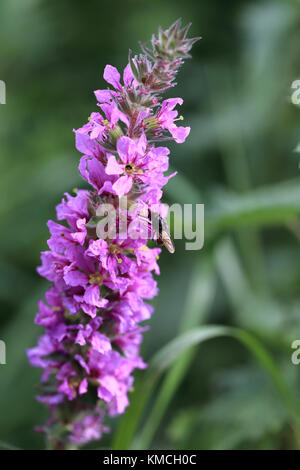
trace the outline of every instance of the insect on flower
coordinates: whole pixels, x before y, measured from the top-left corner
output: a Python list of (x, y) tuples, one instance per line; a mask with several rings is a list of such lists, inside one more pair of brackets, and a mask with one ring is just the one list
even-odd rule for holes
[(167, 220), (163, 218), (158, 214), (149, 210), (148, 213), (148, 218), (142, 215), (139, 215), (139, 218), (147, 222), (148, 226), (151, 230), (154, 237), (156, 237), (157, 243), (160, 246), (164, 246), (171, 254), (175, 253), (175, 246), (173, 241), (171, 237), (168, 225)]

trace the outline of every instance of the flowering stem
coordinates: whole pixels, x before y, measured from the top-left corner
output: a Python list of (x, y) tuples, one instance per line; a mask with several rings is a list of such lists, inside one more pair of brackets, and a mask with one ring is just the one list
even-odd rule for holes
[[(83, 155), (79, 164), (79, 173), (90, 185), (90, 190), (75, 190), (75, 196), (68, 194), (57, 207), (57, 219), (65, 224), (49, 221), (50, 238), (48, 244), (50, 250), (41, 254), (42, 264), (38, 269), (39, 274), (53, 283), (45, 295), (46, 303), (40, 301), (35, 323), (45, 328), (44, 334), (39, 338), (38, 345), (28, 351), (30, 363), (43, 369), (38, 400), (49, 408), (49, 418), (44, 427), (36, 428), (48, 436), (48, 448), (54, 450), (73, 449), (98, 438), (109, 430), (104, 423), (107, 415), (114, 416), (123, 413), (129, 402), (127, 396), (133, 385), (133, 370), (147, 367), (138, 353), (145, 328), (140, 323), (150, 318), (153, 309), (147, 302), (159, 292), (153, 274), (159, 275), (158, 259), (161, 249), (147, 247), (148, 231), (153, 232), (151, 217), (154, 212), (160, 226), (165, 226), (166, 207), (161, 201), (163, 187), (174, 174), (167, 176), (169, 148), (153, 145), (170, 139), (183, 144), (190, 131), (190, 127), (176, 126), (178, 113), (174, 108), (184, 102), (180, 97), (162, 100), (161, 93), (174, 86), (177, 73), (197, 38), (187, 39), (188, 27), (182, 28), (179, 20), (170, 27), (152, 38), (152, 49), (142, 46), (143, 54), (131, 56), (123, 74), (123, 85), (118, 70), (109, 64), (105, 67), (104, 78), (113, 88), (94, 91), (101, 112), (93, 112), (85, 125), (75, 131), (76, 147)], [(121, 236), (122, 214), (125, 210), (129, 225), (126, 237)], [(141, 216), (146, 212), (146, 230), (142, 231)], [(111, 217), (115, 224), (115, 232), (105, 219)], [(125, 197), (127, 202), (125, 209), (119, 204)], [(169, 251), (173, 252), (173, 246), (169, 244)]]

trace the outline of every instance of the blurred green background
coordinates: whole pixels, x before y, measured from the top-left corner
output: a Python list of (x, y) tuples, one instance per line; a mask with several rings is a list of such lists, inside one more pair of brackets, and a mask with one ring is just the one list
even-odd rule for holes
[[(185, 251), (183, 241), (177, 241), (175, 256), (164, 252), (161, 258), (160, 295), (155, 301), (155, 312), (143, 347), (146, 360), (186, 329), (207, 324), (229, 325), (250, 332), (272, 356), (277, 375), (281, 374), (291, 394), (298, 395), (300, 369), (291, 362), (291, 341), (300, 338), (300, 219), (300, 190), (299, 155), (295, 150), (300, 140), (300, 110), (290, 102), (292, 81), (300, 78), (300, 2), (295, 0), (270, 1), (212, 0), (132, 0), (111, 2), (70, 0), (0, 0), (0, 77), (7, 85), (7, 105), (0, 105), (0, 218), (1, 230), (0, 259), (0, 337), (7, 345), (7, 365), (0, 365), (0, 440), (25, 449), (44, 448), (43, 437), (33, 431), (33, 425), (43, 423), (46, 415), (42, 405), (33, 400), (41, 371), (28, 366), (25, 349), (33, 346), (41, 330), (33, 324), (37, 303), (47, 285), (36, 273), (40, 251), (46, 249), (47, 219), (55, 217), (55, 207), (64, 192), (85, 185), (76, 172), (80, 154), (75, 149), (72, 129), (80, 127), (96, 107), (93, 90), (106, 87), (102, 75), (106, 62), (121, 68), (126, 65), (128, 49), (138, 52), (138, 40), (147, 41), (160, 25), (165, 28), (180, 16), (184, 23), (192, 21), (191, 35), (204, 37), (193, 49), (193, 60), (187, 61), (178, 78), (178, 86), (168, 95), (184, 97), (182, 113), (193, 131), (185, 144), (172, 146), (171, 164), (180, 174), (168, 185), (164, 202), (205, 203), (205, 247), (200, 251)], [(177, 380), (161, 378), (146, 407), (140, 423), (143, 438), (136, 446), (155, 448), (208, 449), (300, 449), (299, 408), (291, 412), (286, 405), (287, 392), (279, 393), (266, 371), (247, 349), (233, 338), (214, 338), (190, 350), (175, 364)], [(95, 446), (109, 446), (121, 420), (115, 419), (110, 422), (112, 434)]]

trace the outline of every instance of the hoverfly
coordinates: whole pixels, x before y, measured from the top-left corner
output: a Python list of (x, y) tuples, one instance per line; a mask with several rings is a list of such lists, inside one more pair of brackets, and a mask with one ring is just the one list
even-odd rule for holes
[(152, 212), (148, 209), (148, 218), (144, 216), (140, 215), (139, 216), (141, 219), (146, 221), (151, 229), (153, 234), (157, 236), (157, 244), (160, 246), (164, 246), (172, 255), (175, 251), (175, 246), (169, 232), (169, 228), (166, 219), (162, 218), (159, 214)]

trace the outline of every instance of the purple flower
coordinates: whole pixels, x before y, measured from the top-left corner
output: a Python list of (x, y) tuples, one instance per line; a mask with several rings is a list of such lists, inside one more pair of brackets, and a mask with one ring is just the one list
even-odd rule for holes
[(144, 133), (137, 141), (125, 136), (120, 138), (117, 143), (117, 150), (119, 158), (119, 163), (114, 155), (108, 155), (108, 159), (106, 167), (106, 173), (109, 175), (120, 175), (119, 179), (114, 183), (113, 188), (120, 197), (128, 193), (131, 189), (135, 179), (140, 179), (146, 167), (147, 167), (148, 159), (146, 151), (147, 142)]
[(144, 133), (136, 140), (137, 141), (125, 136), (120, 138), (117, 143), (118, 161), (114, 155), (108, 154), (107, 158), (106, 173), (109, 175), (118, 175), (119, 177), (112, 187), (116, 194), (120, 197), (129, 193), (134, 183), (142, 185), (152, 189), (156, 188), (160, 188), (166, 184), (169, 178), (175, 174), (166, 177), (162, 174), (168, 169), (168, 158), (169, 150), (163, 147), (151, 148), (147, 148), (147, 141)]
[(101, 412), (96, 414), (88, 414), (82, 419), (77, 420), (72, 423), (71, 434), (69, 438), (70, 442), (79, 445), (87, 443), (92, 440), (99, 440), (103, 433), (109, 432), (109, 428), (102, 425), (103, 416)]
[[(153, 51), (143, 47), (144, 54), (131, 58), (124, 70), (122, 83), (118, 70), (110, 65), (105, 66), (104, 79), (114, 88), (94, 91), (100, 111), (91, 113), (88, 122), (74, 132), (76, 148), (82, 155), (79, 165), (80, 176), (90, 185), (90, 190), (78, 190), (73, 197), (67, 193), (56, 209), (58, 222), (48, 221), (50, 236), (48, 242), (49, 250), (42, 253), (38, 273), (53, 284), (45, 295), (45, 301), (39, 302), (35, 323), (45, 329), (37, 345), (27, 351), (30, 364), (43, 369), (39, 393), (36, 398), (47, 406), (51, 415), (45, 426), (37, 428), (46, 432), (54, 447), (65, 448), (71, 444), (79, 446), (99, 438), (109, 429), (102, 423), (107, 415), (112, 416), (123, 413), (129, 403), (128, 394), (133, 384), (133, 370), (146, 368), (139, 352), (145, 328), (139, 324), (151, 317), (154, 308), (147, 302), (159, 293), (153, 274), (159, 275), (158, 259), (161, 249), (147, 247), (147, 240), (150, 230), (147, 218), (151, 210), (165, 218), (167, 207), (161, 203), (162, 188), (175, 173), (165, 176), (169, 166), (169, 148), (155, 146), (155, 142), (164, 141), (168, 132), (176, 142), (183, 142), (189, 133), (190, 127), (178, 127), (175, 123), (179, 118), (174, 106), (183, 104), (181, 97), (161, 101), (160, 93), (174, 85), (176, 74), (193, 43), (180, 28), (181, 23), (177, 22), (164, 33), (170, 41), (162, 42), (162, 35), (152, 40)], [(126, 237), (116, 232), (100, 239), (96, 225), (104, 220), (98, 213), (104, 203), (115, 210), (117, 228), (120, 228), (122, 211), (118, 199), (125, 194), (128, 202), (125, 212), (128, 229)], [(146, 214), (146, 222), (142, 223), (141, 213)]]
[(160, 111), (158, 112), (157, 119), (162, 129), (167, 129), (177, 143), (183, 143), (190, 132), (190, 127), (177, 127), (174, 122), (177, 118), (178, 112), (174, 109), (177, 104), (182, 105), (183, 101), (181, 98), (172, 98), (163, 101)]
[(100, 161), (93, 157), (83, 156), (80, 161), (79, 167), (79, 171), (82, 177), (92, 186), (96, 189), (99, 195), (106, 193), (115, 193), (113, 188), (113, 184), (117, 179), (114, 177), (108, 177), (103, 165)]
[[(100, 103), (110, 103), (113, 97), (120, 97), (123, 92), (123, 87), (121, 84), (121, 79), (120, 74), (115, 67), (110, 65), (106, 65), (103, 77), (108, 84), (112, 85), (115, 91), (109, 90), (97, 90), (94, 92), (97, 100)], [(138, 84), (133, 75), (131, 68), (128, 63), (124, 70), (123, 75), (123, 81), (125, 90), (136, 89)]]

